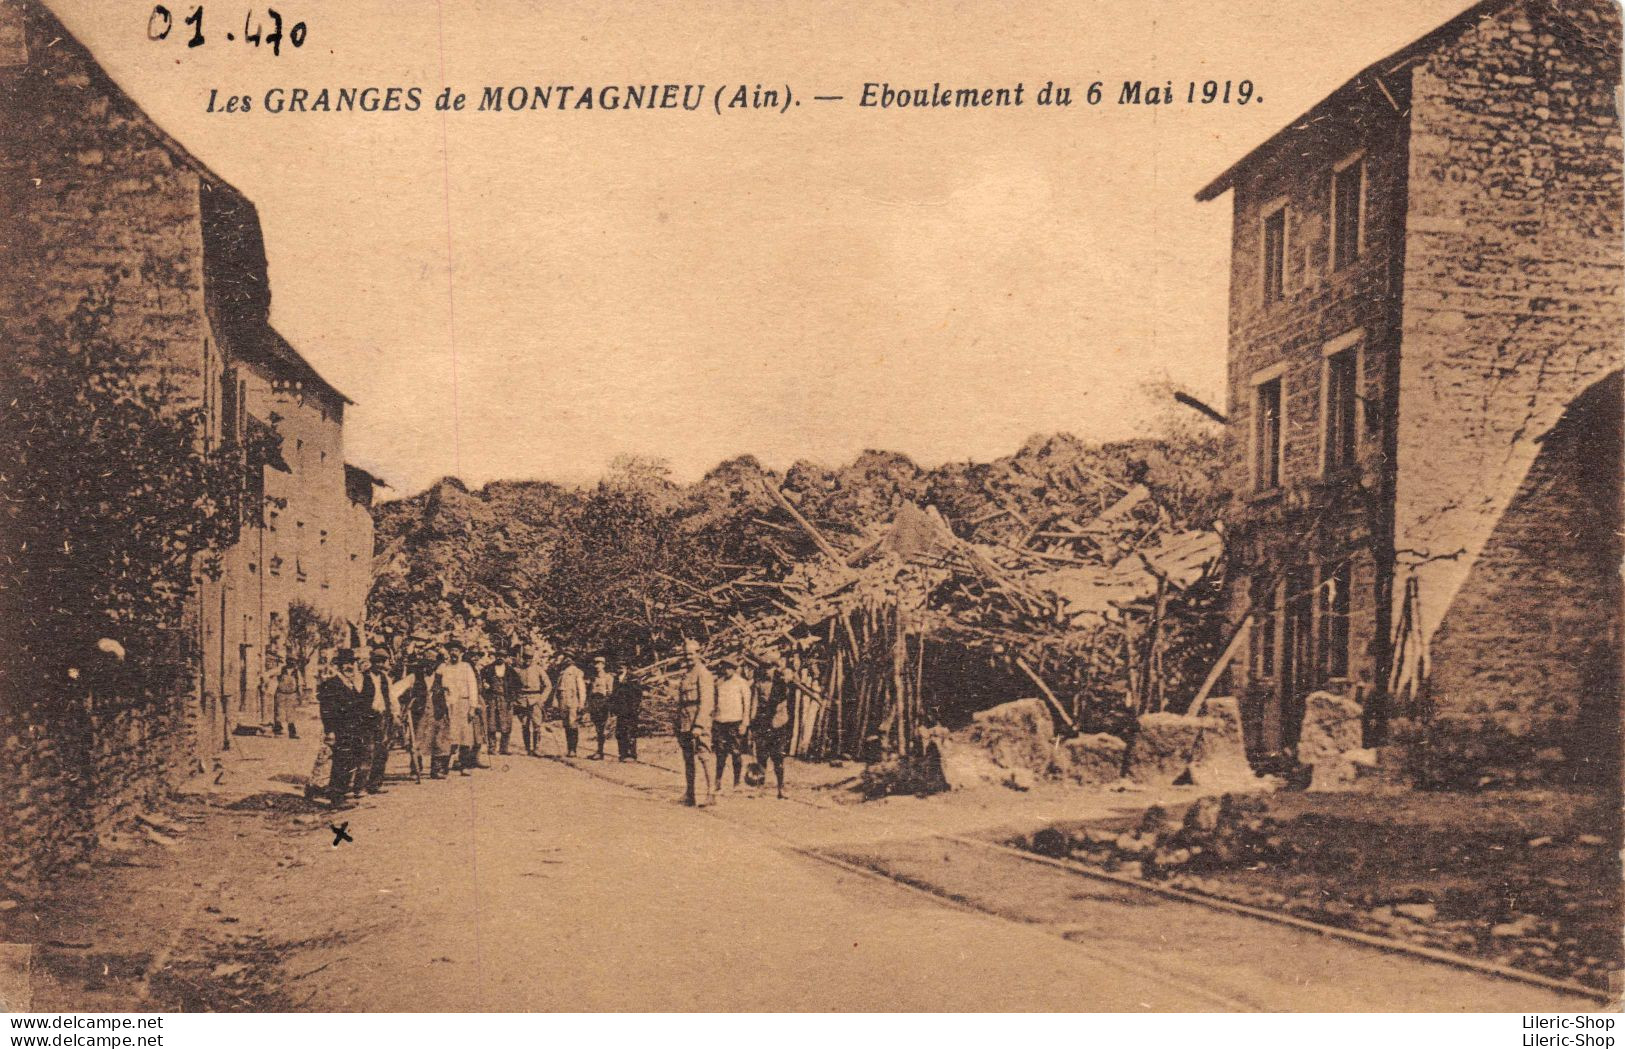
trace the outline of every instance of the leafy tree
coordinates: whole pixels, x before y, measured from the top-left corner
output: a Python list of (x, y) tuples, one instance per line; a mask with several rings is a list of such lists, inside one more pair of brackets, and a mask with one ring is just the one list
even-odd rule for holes
[(345, 624), (341, 619), (323, 614), (314, 605), (302, 599), (296, 599), (290, 603), (288, 610), (288, 625), (286, 639), (287, 653), (302, 678), (312, 660), (320, 650), (339, 645), (344, 638)]
[(163, 367), (142, 348), (110, 337), (111, 296), (106, 289), (87, 295), (64, 322), (23, 334), (0, 329), (0, 383), (5, 405), (0, 428), (0, 551), (0, 694), (11, 711), (67, 702), (51, 682), (65, 683), (65, 675), (102, 636), (118, 641), (129, 655), (121, 688), (129, 702), (173, 699), (186, 668), (185, 600), (200, 573), (219, 573), (215, 552), (236, 541), (245, 491), (245, 448), (207, 444), (202, 407), (184, 398)]

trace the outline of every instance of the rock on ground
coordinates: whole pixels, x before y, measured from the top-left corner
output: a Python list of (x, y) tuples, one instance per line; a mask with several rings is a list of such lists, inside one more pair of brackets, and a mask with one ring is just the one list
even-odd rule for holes
[(1338, 760), (1346, 753), (1359, 749), (1362, 744), (1362, 708), (1352, 700), (1325, 691), (1317, 691), (1307, 696), (1298, 747), (1297, 756), (1301, 764), (1311, 765)]
[(1114, 783), (1121, 777), (1128, 746), (1122, 739), (1108, 734), (1100, 733), (1078, 737), (1064, 741), (1056, 748), (1051, 765), (1051, 774), (1062, 780), (1082, 785), (1100, 785)]
[(996, 764), (982, 747), (950, 738), (933, 740), (931, 745), (935, 750), (938, 766), (948, 790), (960, 790), (997, 785), (1003, 782), (1008, 772)]
[(1193, 785), (1211, 788), (1243, 789), (1257, 785), (1257, 778), (1247, 760), (1238, 701), (1233, 698), (1223, 697), (1208, 700), (1203, 710), (1203, 718), (1210, 723), (1203, 728), (1191, 761), (1190, 775)]
[(974, 744), (985, 750), (993, 762), (1004, 769), (1026, 769), (1040, 774), (1048, 769), (1055, 732), (1050, 712), (1043, 699), (1031, 698), (1003, 704), (975, 713), (971, 726), (954, 735), (961, 741)]
[(1352, 700), (1324, 691), (1316, 691), (1307, 697), (1298, 750), (1298, 761), (1313, 768), (1309, 788), (1313, 791), (1341, 791), (1354, 789), (1357, 773), (1350, 756), (1359, 750), (1362, 742), (1361, 707)]
[(1138, 733), (1129, 748), (1126, 772), (1128, 778), (1138, 783), (1153, 784), (1171, 784), (1185, 773), (1190, 766), (1202, 733), (1213, 720), (1206, 717), (1195, 717), (1166, 713), (1141, 715), (1138, 722)]

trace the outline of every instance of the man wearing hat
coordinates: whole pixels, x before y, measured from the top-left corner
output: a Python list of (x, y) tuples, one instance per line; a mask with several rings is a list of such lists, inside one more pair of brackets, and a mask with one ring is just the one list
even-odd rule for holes
[(399, 717), (393, 683), (388, 675), (389, 652), (379, 646), (370, 651), (370, 665), (362, 685), (362, 708), (360, 716), (368, 748), (363, 774), (365, 788), (369, 794), (384, 793), (383, 782), (394, 727)]
[(605, 753), (606, 732), (616, 681), (615, 675), (608, 669), (606, 656), (600, 655), (594, 658), (594, 669), (588, 686), (587, 711), (596, 731), (596, 751), (591, 760), (603, 760)]
[[(494, 660), (481, 671), (482, 693), (485, 699), (486, 721), (488, 732), (488, 752), (508, 755), (514, 711), (520, 700), (521, 681), (516, 669), (499, 648)], [(512, 651), (516, 654), (518, 649), (515, 645)]]
[(782, 659), (776, 651), (769, 650), (761, 656), (762, 670), (753, 685), (750, 735), (755, 747), (756, 760), (764, 771), (771, 764), (776, 780), (778, 798), (784, 798), (784, 762), (788, 750), (793, 686), (787, 676)]
[(368, 708), (362, 697), (362, 682), (358, 673), (353, 649), (338, 649), (332, 663), (333, 672), (320, 683), (317, 692), (318, 705), (326, 740), (331, 749), (331, 771), (326, 793), (334, 808), (344, 807), (348, 793), (360, 793), (361, 785), (360, 772), (369, 754), (369, 740), (363, 726), (363, 712)]
[(454, 639), (446, 643), (446, 659), (434, 670), (433, 691), (443, 700), (449, 723), (450, 736), (448, 743), (457, 750), (459, 772), (467, 776), (476, 763), (475, 747), (478, 736), (478, 721), (482, 716), (478, 679), (472, 667), (463, 660), (464, 649), (461, 643)]
[(612, 699), (612, 712), (616, 722), (615, 730), (619, 761), (637, 761), (637, 740), (644, 694), (644, 690), (631, 665), (624, 665), (618, 675)]
[(440, 662), (439, 654), (430, 648), (414, 653), (409, 659), (406, 679), (398, 687), (404, 717), (411, 719), (414, 756), (419, 772), (426, 764), (431, 779), (445, 779), (449, 765), (450, 729), (449, 713), (441, 696), (433, 695), (434, 673)]
[(516, 660), (515, 673), (518, 679), (519, 689), (515, 713), (520, 718), (523, 744), (528, 755), (535, 756), (539, 755), (542, 724), (542, 710), (554, 689), (543, 662), (533, 647), (515, 645), (514, 650)]
[[(715, 714), (717, 684), (713, 674), (703, 661), (699, 643), (691, 640), (684, 643), (685, 673), (678, 686), (674, 731), (683, 755), (686, 787), (684, 803), (691, 806), (708, 804), (712, 801), (710, 733)], [(696, 776), (706, 796), (703, 802), (696, 798)]]
[(566, 741), (567, 757), (576, 757), (579, 738), (579, 726), (586, 699), (586, 686), (585, 675), (568, 652), (562, 655), (563, 666), (559, 675), (555, 699), (559, 707)]

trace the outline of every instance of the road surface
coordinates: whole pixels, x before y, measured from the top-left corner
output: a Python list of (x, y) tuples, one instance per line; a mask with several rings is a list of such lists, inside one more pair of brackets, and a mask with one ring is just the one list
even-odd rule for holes
[[(100, 954), (80, 966), (101, 980), (75, 980), (73, 945), (49, 954), (43, 1007), (76, 1004), (387, 1011), (942, 1010), (1141, 1011), (1212, 1010), (1577, 1010), (1591, 1003), (1547, 991), (1117, 887), (936, 838), (932, 801), (902, 807), (834, 805), (735, 795), (704, 811), (680, 806), (680, 779), (665, 767), (512, 757), (487, 771), (442, 782), (406, 783), (330, 819), (286, 795), (264, 794), (207, 812), (155, 870), (131, 869), (118, 883), (98, 884)], [(120, 903), (147, 912), (118, 932)], [(133, 945), (139, 928), (161, 932), (157, 942)], [(350, 840), (336, 843), (329, 824), (343, 821)], [(672, 756), (657, 744), (645, 755), (664, 765)]]

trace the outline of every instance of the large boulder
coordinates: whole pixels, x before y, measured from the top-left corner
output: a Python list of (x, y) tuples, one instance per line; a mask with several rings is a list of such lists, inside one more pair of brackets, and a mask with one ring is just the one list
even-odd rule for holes
[(1210, 698), (1203, 709), (1204, 718), (1210, 723), (1203, 729), (1190, 765), (1191, 782), (1196, 786), (1220, 789), (1245, 789), (1256, 784), (1256, 777), (1247, 760), (1238, 701), (1234, 697)]
[(1215, 720), (1207, 717), (1193, 717), (1168, 713), (1154, 713), (1141, 716), (1138, 721), (1138, 731), (1128, 751), (1125, 775), (1134, 782), (1151, 785), (1172, 783), (1186, 772), (1195, 756), (1202, 734)]
[(1009, 772), (995, 764), (983, 748), (951, 738), (939, 738), (929, 743), (944, 782), (949, 790), (961, 790), (1000, 785)]
[(1355, 790), (1380, 790), (1403, 786), (1403, 780), (1396, 780), (1392, 767), (1384, 769), (1379, 748), (1349, 750), (1333, 759), (1317, 762), (1312, 767), (1311, 780), (1307, 789), (1314, 792), (1333, 792)]
[(1098, 785), (1116, 782), (1122, 776), (1127, 744), (1117, 736), (1101, 733), (1073, 738), (1062, 742), (1055, 750), (1051, 766), (1051, 774), (1062, 780), (1083, 785)]
[(1307, 696), (1297, 752), (1298, 761), (1304, 765), (1338, 764), (1346, 753), (1362, 748), (1362, 707), (1352, 700), (1329, 692), (1317, 691)]
[(1026, 769), (1040, 774), (1049, 768), (1055, 729), (1050, 713), (1043, 699), (1031, 698), (1003, 704), (975, 713), (970, 726), (955, 735), (960, 741), (976, 745), (985, 750), (993, 762), (1004, 769)]

